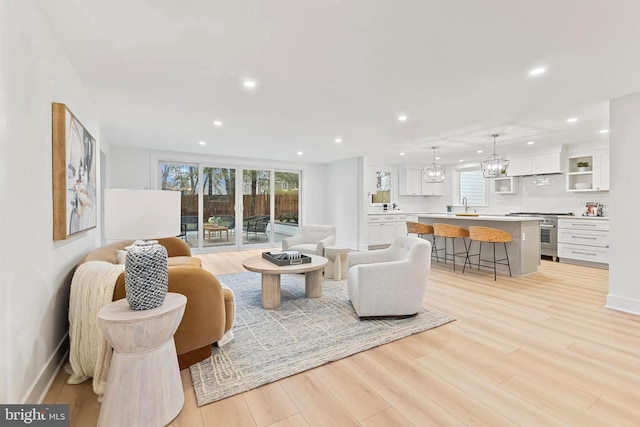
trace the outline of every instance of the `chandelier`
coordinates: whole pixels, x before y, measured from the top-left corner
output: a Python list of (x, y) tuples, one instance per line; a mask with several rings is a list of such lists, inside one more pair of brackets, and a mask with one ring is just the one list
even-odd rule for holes
[(496, 138), (500, 135), (496, 134), (493, 134), (493, 143), (494, 147), (493, 154), (486, 159), (481, 162), (482, 171), (484, 178), (495, 178), (502, 177), (506, 176), (508, 171), (509, 161), (503, 157), (497, 154), (495, 148), (496, 142)]
[(425, 182), (430, 183), (443, 183), (445, 176), (445, 168), (442, 166), (435, 163), (436, 157), (435, 152), (438, 147), (432, 147), (433, 151), (433, 163), (429, 166), (423, 169), (423, 177)]

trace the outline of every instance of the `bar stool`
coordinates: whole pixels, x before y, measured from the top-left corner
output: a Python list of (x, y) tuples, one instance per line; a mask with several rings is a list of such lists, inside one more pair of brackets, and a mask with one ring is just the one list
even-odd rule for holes
[[(469, 247), (469, 252), (471, 249), (471, 244), (475, 241), (479, 242), (480, 246), (477, 254), (469, 254), (467, 258), (470, 266), (473, 265), (470, 258), (473, 257), (478, 256), (478, 270), (479, 270), (482, 262), (487, 262), (492, 263), (494, 274), (494, 281), (497, 280), (496, 269), (497, 264), (508, 266), (510, 277), (511, 273), (506, 243), (512, 241), (512, 235), (504, 230), (486, 227), (476, 226), (470, 226), (469, 229), (470, 242)], [(493, 260), (481, 259), (481, 250), (483, 242), (493, 244)], [(496, 252), (495, 247), (496, 243), (503, 243), (505, 251), (505, 258), (501, 259), (496, 259)], [(489, 267), (492, 265), (483, 264), (482, 267)], [(466, 267), (466, 261), (463, 270), (463, 274)]]
[[(461, 227), (449, 224), (439, 223), (433, 223), (434, 233), (434, 249), (438, 263), (439, 261), (439, 251), (444, 250), (444, 258), (445, 264), (448, 259), (453, 260), (454, 272), (456, 269), (456, 261), (455, 263), (456, 256), (465, 256), (465, 266), (468, 259), (468, 247), (465, 238), (469, 237), (469, 231)], [(465, 248), (465, 252), (455, 252), (455, 239), (462, 238)], [(437, 248), (435, 243), (438, 236), (444, 238), (444, 248)], [(447, 239), (451, 239), (452, 243), (452, 252), (447, 254)]]
[(422, 239), (426, 235), (431, 235), (433, 241), (434, 228), (430, 225), (418, 222), (406, 221), (407, 235), (411, 234), (415, 234)]

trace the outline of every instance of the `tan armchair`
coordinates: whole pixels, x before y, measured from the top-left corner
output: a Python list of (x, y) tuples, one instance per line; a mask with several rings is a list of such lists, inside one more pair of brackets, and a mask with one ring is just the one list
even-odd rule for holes
[[(223, 335), (233, 327), (235, 313), (235, 308), (232, 291), (223, 288), (216, 277), (201, 267), (200, 259), (192, 257), (190, 248), (184, 241), (177, 237), (157, 240), (167, 249), (169, 259), (168, 284), (168, 291), (182, 294), (187, 297), (187, 303), (182, 320), (174, 336), (180, 369), (185, 368), (210, 356), (212, 344), (222, 339)], [(83, 258), (78, 265), (90, 261), (102, 261), (118, 263), (118, 253), (134, 241), (121, 241), (95, 249)], [(113, 295), (114, 301), (125, 297), (124, 271), (117, 279)]]
[(336, 231), (335, 226), (329, 225), (307, 225), (301, 227), (299, 233), (291, 237), (282, 240), (282, 250), (293, 250), (307, 254), (324, 256), (324, 247), (335, 245), (336, 237), (335, 238)]

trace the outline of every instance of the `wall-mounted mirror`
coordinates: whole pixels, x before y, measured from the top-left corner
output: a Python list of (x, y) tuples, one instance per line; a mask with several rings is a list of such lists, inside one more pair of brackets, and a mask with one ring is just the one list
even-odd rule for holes
[(376, 171), (376, 192), (372, 194), (372, 203), (391, 203), (391, 173), (386, 171)]

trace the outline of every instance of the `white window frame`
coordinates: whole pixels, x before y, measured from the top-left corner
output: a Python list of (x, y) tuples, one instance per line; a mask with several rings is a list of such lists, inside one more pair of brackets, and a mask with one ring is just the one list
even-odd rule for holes
[[(460, 173), (466, 171), (481, 170), (480, 164), (467, 164), (469, 165), (459, 166), (453, 169), (453, 206), (464, 206), (461, 199), (460, 184)], [(488, 206), (489, 186), (487, 181), (484, 177), (484, 204), (472, 203), (468, 203), (467, 206), (482, 207)]]

